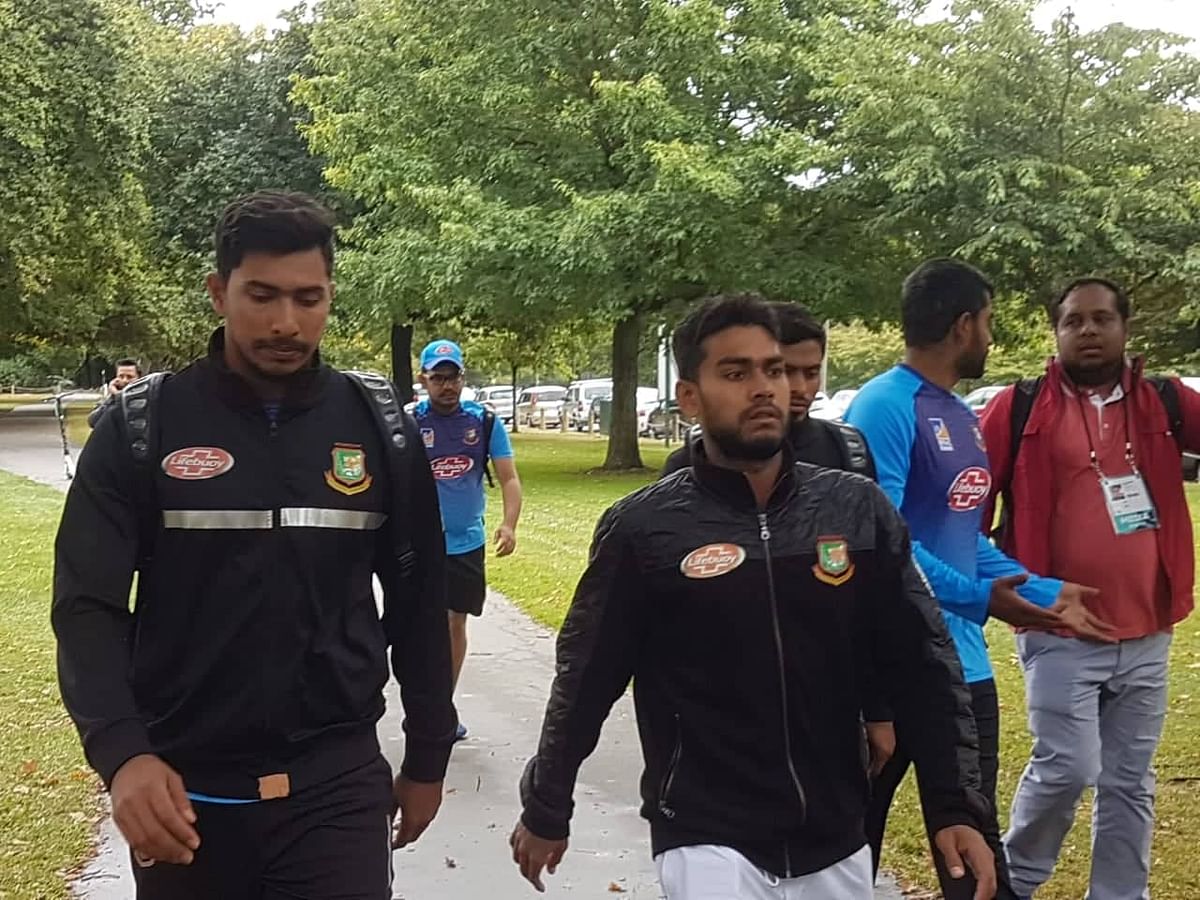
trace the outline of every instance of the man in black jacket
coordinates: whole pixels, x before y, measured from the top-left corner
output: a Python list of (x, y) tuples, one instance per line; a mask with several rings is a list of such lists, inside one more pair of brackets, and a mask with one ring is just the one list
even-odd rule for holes
[[(821, 374), (827, 346), (827, 336), (824, 328), (803, 305), (786, 302), (770, 303), (779, 324), (780, 338), (789, 388), (789, 408), (791, 420), (787, 439), (797, 460), (815, 465), (848, 471), (874, 478), (874, 465), (865, 441), (857, 429), (843, 423), (811, 418), (809, 413), (821, 386)], [(699, 429), (695, 429), (686, 444), (669, 455), (662, 470), (663, 477), (691, 465), (693, 449), (699, 441)]]
[[(444, 551), (436, 491), (414, 422), (403, 421), (413, 464), (391, 470), (384, 434), (354, 383), (322, 363), (317, 352), (332, 299), (332, 223), (328, 213), (304, 195), (262, 192), (231, 203), (216, 229), (217, 270), (207, 281), (213, 305), (226, 324), (213, 337), (206, 357), (164, 381), (155, 400), (135, 383), (123, 391), (126, 406), (101, 419), (82, 455), (57, 538), (53, 613), (61, 689), (90, 763), (111, 791), (115, 821), (131, 846), (139, 899), (327, 898), (390, 899), (390, 846), (415, 840), (437, 813), (455, 728), (444, 604)], [(380, 751), (375, 727), (384, 707), (388, 644), (405, 709), (406, 754), (396, 782)], [(398, 554), (388, 516), (413, 516), (411, 554)], [(371, 588), (375, 573), (384, 587), (382, 624)], [(138, 587), (132, 613), (128, 595), (135, 570)]]
[(918, 726), (935, 808), (938, 847), (959, 878), (970, 868), (978, 879), (977, 900), (994, 896), (994, 860), (975, 826), (979, 813), (977, 744), (960, 667), (936, 605), (912, 561), (906, 530), (894, 508), (868, 479), (794, 462), (785, 440), (788, 387), (774, 312), (756, 297), (714, 298), (689, 316), (674, 334), (681, 407), (702, 423), (704, 454), (688, 468), (627, 497), (603, 514), (590, 557), (559, 638), (557, 668), (538, 750), (521, 779), (523, 814), (510, 839), (515, 863), (539, 891), (543, 867), (554, 872), (566, 849), (577, 770), (594, 747), (611, 705), (632, 679), (645, 767), (641, 783), (642, 815), (650, 821), (652, 848), (668, 900), (805, 896), (869, 900), (874, 880), (862, 822), (868, 788), (860, 721), (867, 668), (893, 683), (898, 715)]

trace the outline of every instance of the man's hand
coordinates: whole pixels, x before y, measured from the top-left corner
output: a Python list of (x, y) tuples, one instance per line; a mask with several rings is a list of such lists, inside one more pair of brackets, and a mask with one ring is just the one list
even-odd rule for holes
[(541, 879), (543, 867), (550, 875), (554, 874), (568, 847), (568, 840), (547, 840), (534, 835), (519, 821), (509, 839), (513, 860), (519, 867), (522, 874), (539, 893), (546, 891)]
[(1112, 626), (1094, 615), (1087, 609), (1085, 601), (1098, 595), (1099, 591), (1093, 588), (1071, 583), (1065, 583), (1052, 610), (1059, 614), (1064, 627), (1069, 628), (1078, 638), (1104, 643), (1115, 643), (1117, 639), (1111, 636)]
[(865, 727), (870, 755), (870, 777), (877, 778), (896, 751), (896, 736), (893, 722), (866, 722)]
[(998, 888), (994, 856), (980, 832), (967, 826), (959, 825), (945, 828), (937, 832), (934, 839), (937, 850), (941, 853), (952, 878), (959, 879), (964, 877), (968, 868), (975, 877), (977, 887), (972, 900), (994, 900)]
[(988, 609), (989, 615), (1013, 626), (1048, 630), (1063, 627), (1062, 617), (1055, 610), (1043, 608), (1027, 601), (1018, 594), (1017, 588), (1029, 579), (1025, 574), (994, 579), (991, 591)]
[(181, 776), (156, 755), (143, 754), (131, 758), (118, 769), (112, 781), (111, 794), (114, 820), (135, 854), (142, 860), (186, 865), (191, 864), (201, 839), (194, 827), (196, 815), (187, 796)]
[(515, 529), (506, 525), (502, 525), (497, 530), (494, 537), (497, 557), (504, 557), (513, 553), (516, 547), (516, 542)]
[[(440, 807), (443, 793), (443, 785), (442, 781), (431, 783), (415, 782), (400, 774), (394, 780), (393, 825), (392, 847), (396, 850), (416, 841), (433, 821)], [(395, 820), (397, 810), (400, 818)]]

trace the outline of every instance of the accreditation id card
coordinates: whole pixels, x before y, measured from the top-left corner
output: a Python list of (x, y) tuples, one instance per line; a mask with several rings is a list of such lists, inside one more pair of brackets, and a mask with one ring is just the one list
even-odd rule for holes
[(1157, 512), (1144, 480), (1140, 473), (1135, 472), (1128, 475), (1116, 477), (1101, 477), (1100, 482), (1107, 509), (1116, 534), (1125, 535), (1147, 530), (1153, 530), (1159, 527)]

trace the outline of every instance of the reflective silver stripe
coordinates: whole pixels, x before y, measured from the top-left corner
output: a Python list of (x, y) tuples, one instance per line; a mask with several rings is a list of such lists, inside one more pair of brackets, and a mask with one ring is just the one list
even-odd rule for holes
[(172, 529), (252, 530), (271, 529), (273, 525), (273, 514), (271, 510), (163, 510), (163, 523), (165, 528)]
[(388, 517), (383, 513), (329, 508), (283, 508), (280, 512), (280, 524), (284, 527), (320, 528), (354, 530), (375, 530), (381, 527)]

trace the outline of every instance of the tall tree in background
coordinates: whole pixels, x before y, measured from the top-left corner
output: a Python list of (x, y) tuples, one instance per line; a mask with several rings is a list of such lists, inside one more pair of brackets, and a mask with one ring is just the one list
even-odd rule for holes
[[(1068, 13), (1043, 32), (1032, 26), (1033, 0), (959, 0), (947, 22), (896, 21), (886, 30), (849, 39), (843, 28), (833, 27), (812, 58), (827, 74), (828, 87), (818, 92), (842, 112), (821, 143), (828, 154), (821, 167), (832, 174), (826, 195), (874, 213), (863, 225), (864, 242), (877, 246), (898, 245), (912, 257), (952, 253), (977, 263), (996, 279), (1000, 290), (1033, 305), (1043, 303), (1067, 276), (1096, 272), (1110, 275), (1130, 287), (1138, 306), (1182, 309), (1195, 321), (1200, 299), (1200, 183), (1195, 164), (1200, 147), (1200, 58), (1178, 51), (1185, 39), (1116, 25), (1094, 32), (1082, 33)], [(1178, 317), (1163, 316), (1159, 328), (1179, 327)]]
[(0, 323), (0, 355), (17, 352), (34, 342), (83, 350), (93, 347), (106, 318), (125, 301), (128, 287), (137, 284), (145, 262), (142, 251), (147, 211), (138, 177), (147, 129), (149, 85), (145, 83), (136, 9), (126, 4), (97, 0), (0, 0), (0, 84), (4, 84), (4, 102), (0, 104)]
[[(328, 159), (327, 178), (366, 207), (350, 234), (375, 299), (401, 315), (471, 312), (512, 320), (511, 307), (527, 318), (553, 314), (565, 307), (603, 316), (612, 324), (613, 426), (605, 467), (640, 467), (634, 405), (643, 321), (674, 301), (717, 289), (787, 283), (814, 252), (792, 226), (822, 212), (788, 178), (809, 169), (816, 153), (790, 107), (787, 123), (773, 120), (795, 93), (797, 54), (814, 22), (778, 4), (613, 0), (560, 3), (525, 0), (431, 3), (414, 0), (330, 0), (312, 37), (318, 76), (302, 80), (296, 94), (314, 113), (308, 133), (314, 150)], [(810, 3), (814, 7), (885, 7), (885, 3)], [(832, 240), (818, 250), (831, 256)]]

